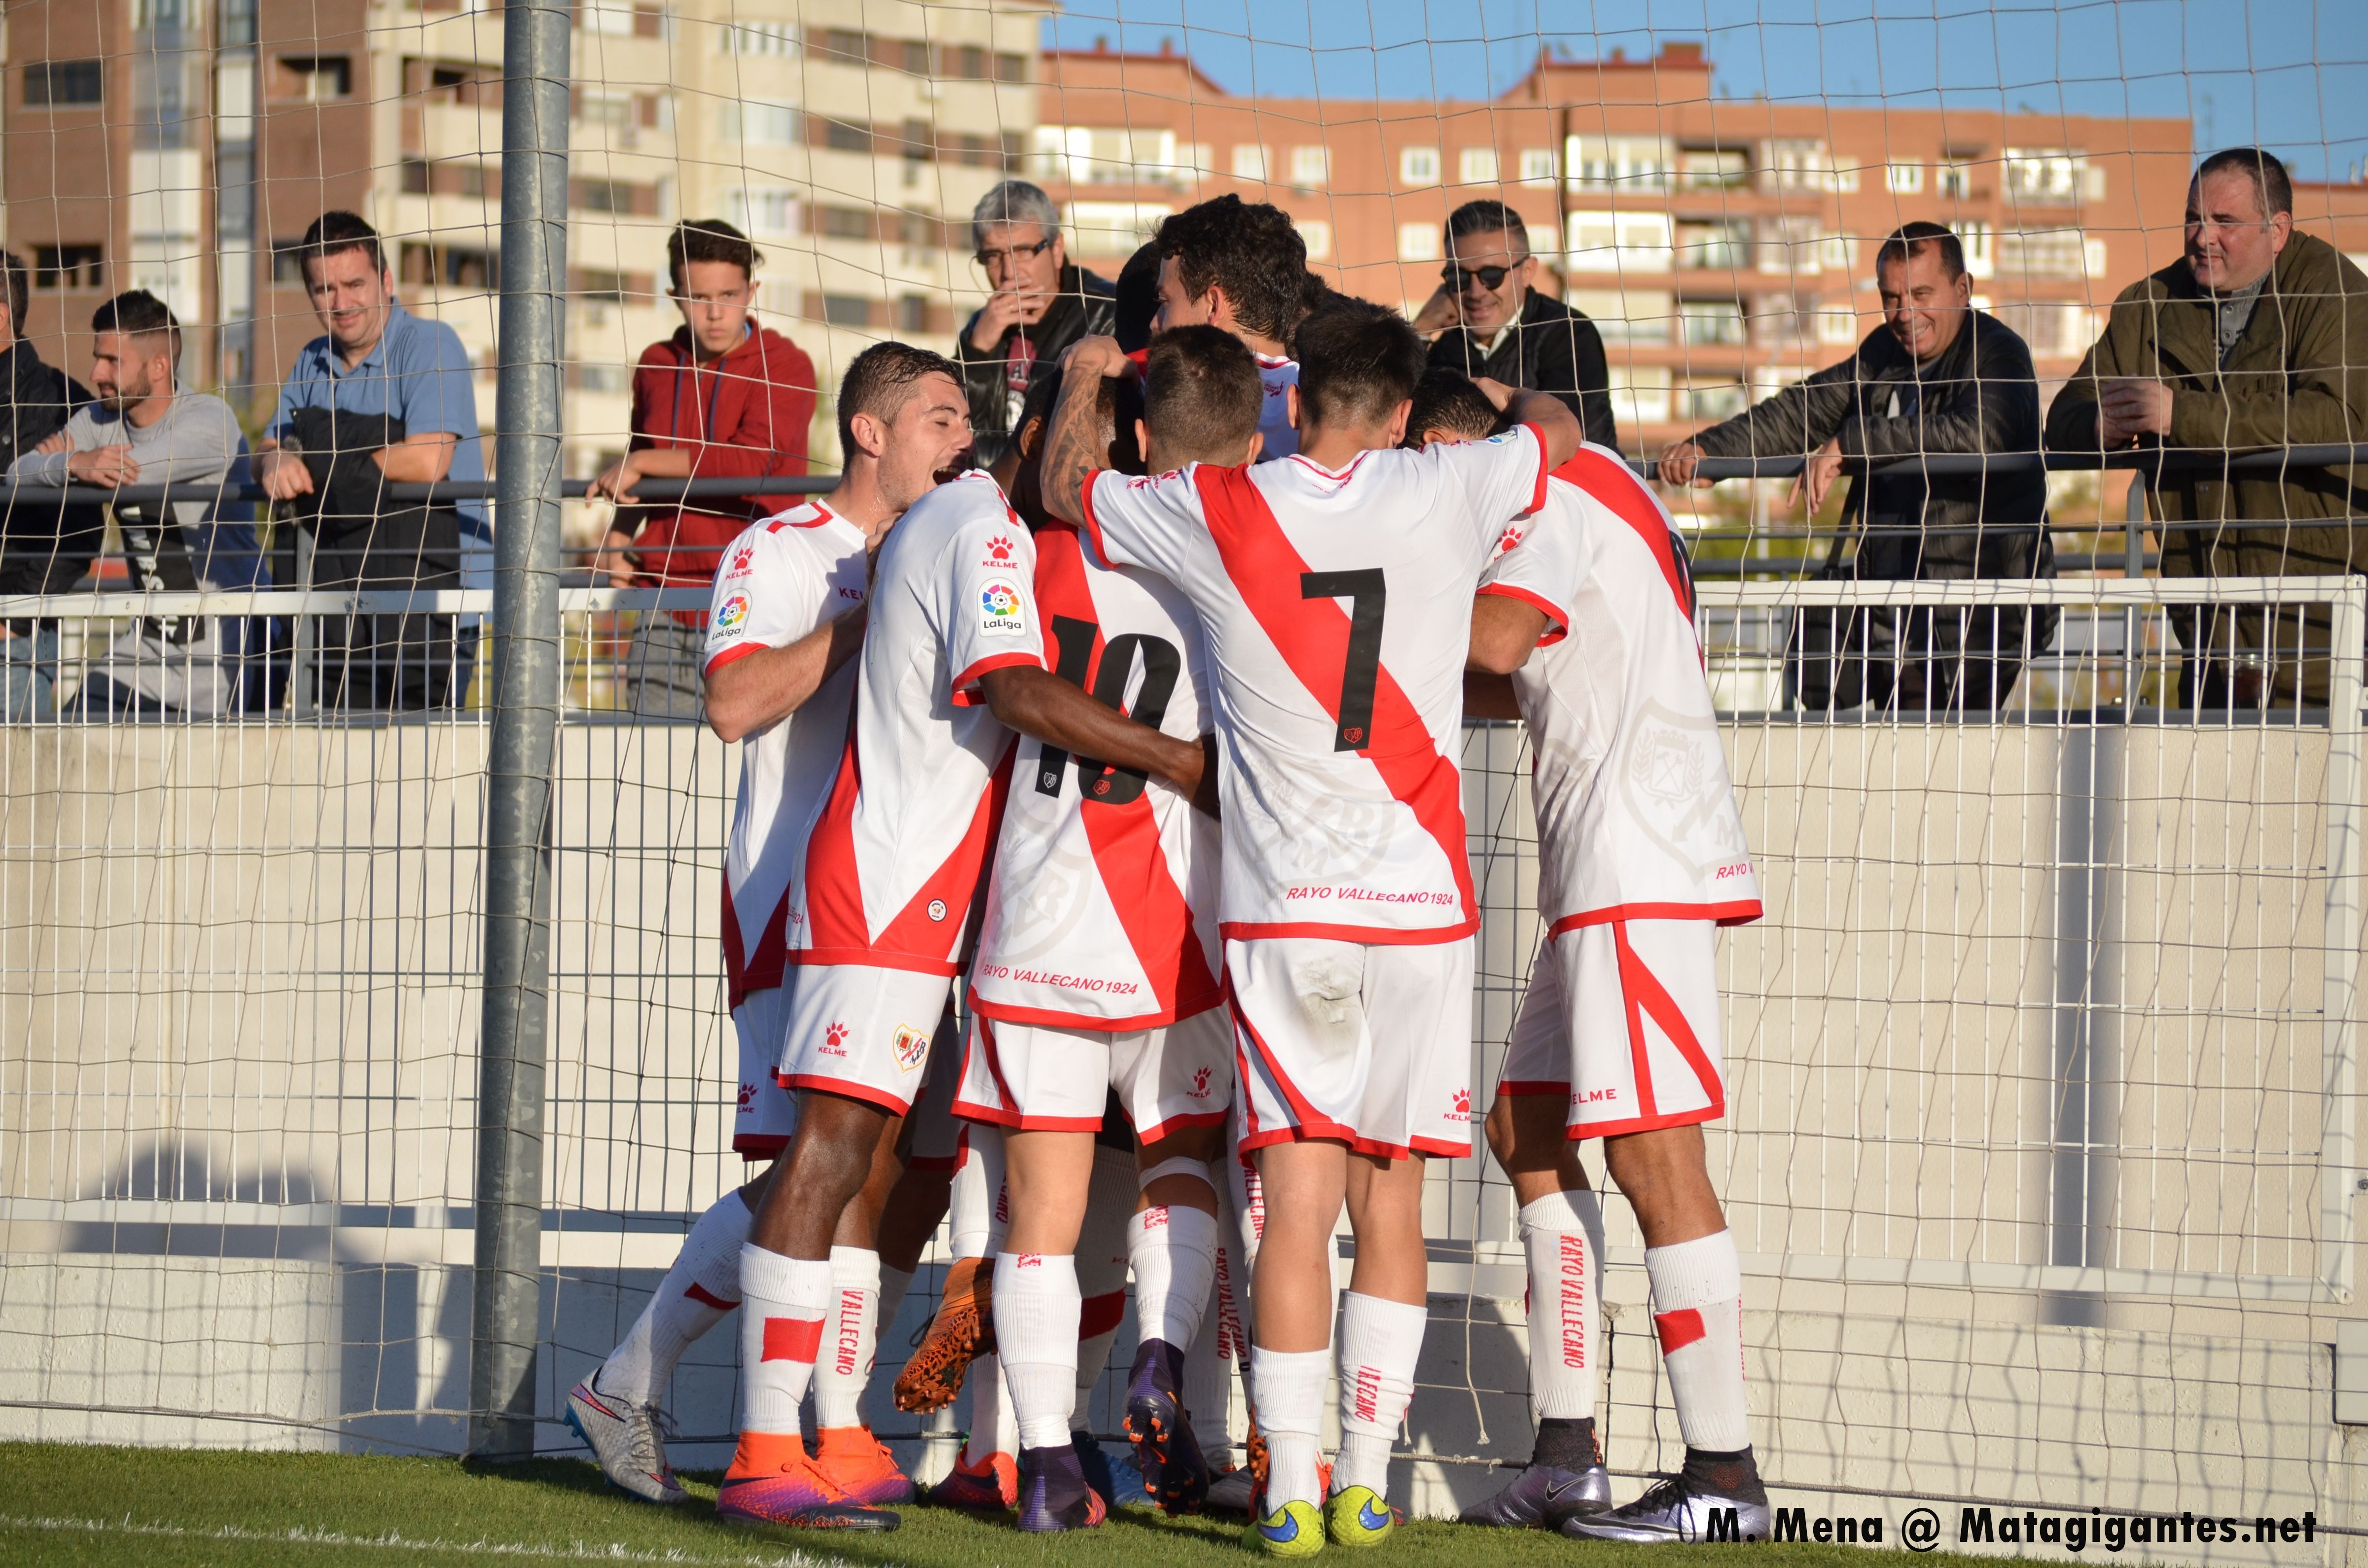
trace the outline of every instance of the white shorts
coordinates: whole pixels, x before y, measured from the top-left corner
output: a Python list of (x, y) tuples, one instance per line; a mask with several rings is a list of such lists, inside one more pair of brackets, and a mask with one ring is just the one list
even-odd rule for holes
[(1111, 1089), (1139, 1142), (1149, 1142), (1188, 1127), (1221, 1125), (1232, 1102), (1231, 1040), (1226, 1013), (1217, 1006), (1161, 1028), (1115, 1032), (996, 1020), (973, 1014), (955, 1115), (1019, 1131), (1099, 1131)]
[(746, 1160), (772, 1159), (784, 1153), (797, 1127), (797, 1099), (776, 1077), (785, 1025), (785, 990), (778, 986), (748, 993), (731, 1015), (738, 1042), (739, 1074), (732, 1148)]
[(1556, 1095), (1567, 1097), (1566, 1134), (1573, 1141), (1713, 1120), (1725, 1110), (1720, 1039), (1721, 1012), (1715, 979), (1714, 921), (1694, 920), (1614, 921), (1577, 926), (1543, 944), (1513, 1030), (1497, 1092), (1500, 1096)]
[(932, 1044), (927, 1085), (906, 1119), (905, 1166), (909, 1169), (954, 1171), (960, 1155), (962, 1125), (953, 1114), (953, 1101), (961, 1078), (962, 1026), (950, 1009), (942, 1013)]
[(1395, 1158), (1413, 1153), (1453, 1157), (1470, 1153), (1473, 939), (1434, 944), (1371, 945), (1299, 937), (1229, 941), (1225, 945), (1229, 994), (1235, 1028), (1238, 1072), (1245, 1101), (1244, 1151), (1303, 1138), (1341, 1139), (1360, 1153)]
[(901, 1117), (909, 1110), (927, 1079), (933, 1042), (954, 983), (953, 976), (856, 965), (792, 965), (785, 971), (788, 1014), (777, 1075), (785, 1085), (797, 1090), (818, 1090), (868, 1101)]

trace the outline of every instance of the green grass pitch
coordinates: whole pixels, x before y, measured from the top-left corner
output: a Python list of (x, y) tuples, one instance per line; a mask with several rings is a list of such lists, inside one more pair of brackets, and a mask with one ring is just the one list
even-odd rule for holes
[[(827, 1536), (806, 1542), (755, 1538), (717, 1525), (712, 1514), (712, 1478), (684, 1477), (693, 1498), (674, 1510), (648, 1506), (607, 1489), (590, 1463), (557, 1459), (497, 1469), (473, 1469), (448, 1460), (0, 1444), (0, 1562), (119, 1568), (370, 1562), (433, 1568), (503, 1562), (681, 1564), (682, 1568), (1234, 1568), (1258, 1560), (1242, 1546), (1239, 1523), (1216, 1517), (1168, 1520), (1146, 1510), (1124, 1509), (1101, 1529), (1050, 1539), (1023, 1536), (1009, 1523), (919, 1507), (903, 1509), (905, 1528), (888, 1536)], [(1570, 1542), (1539, 1532), (1497, 1532), (1422, 1521), (1359, 1561), (1374, 1568), (1607, 1568), (1622, 1562), (1685, 1567), (1733, 1558), (1739, 1547), (1634, 1549)], [(1752, 1563), (1778, 1557), (1793, 1568), (1881, 1568), (1968, 1560), (1848, 1548), (1787, 1545), (1748, 1548)]]

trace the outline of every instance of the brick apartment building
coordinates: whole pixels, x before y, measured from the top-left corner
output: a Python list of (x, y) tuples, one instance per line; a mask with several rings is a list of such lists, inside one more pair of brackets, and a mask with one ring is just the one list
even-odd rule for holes
[[(33, 0), (6, 13), (5, 243), (35, 267), (28, 328), (48, 359), (80, 367), (89, 311), (116, 289), (151, 287), (191, 324), (184, 375), (268, 401), (300, 347), (317, 333), (290, 247), (324, 208), (359, 210), (386, 235), (404, 304), (451, 323), (480, 366), (480, 417), (492, 428), (499, 231), (502, 13), (444, 0)], [(681, 216), (723, 216), (748, 231), (765, 255), (759, 303), (811, 353), (826, 385), (862, 346), (892, 333), (948, 348), (958, 311), (980, 298), (965, 219), (985, 189), (1016, 165), (1031, 124), (1039, 6), (1023, 0), (990, 10), (840, 1), (579, 0), (574, 41), (567, 407), (570, 472), (592, 473), (625, 444), (630, 366), (643, 347), (680, 324), (663, 294), (665, 232)], [(814, 431), (818, 456), (832, 445), (827, 408)]]
[[(1881, 234), (1912, 218), (1948, 222), (1964, 238), (1979, 300), (2030, 339), (2044, 377), (2066, 375), (2092, 339), (2098, 312), (2123, 287), (2178, 256), (2192, 140), (2188, 121), (1783, 105), (1714, 97), (1711, 66), (1698, 44), (1668, 42), (1650, 60), (1541, 61), (1505, 94), (1484, 102), (1240, 97), (1220, 89), (1182, 54), (1063, 51), (1046, 55), (1029, 166), (1065, 205), (1080, 254), (1110, 270), (1171, 210), (1227, 190), (1281, 204), (1297, 219), (1312, 256), (1349, 292), (1417, 308), (1439, 283), (1444, 216), (1463, 200), (1498, 197), (1521, 213), (1550, 287), (1597, 320), (1608, 343), (1621, 439), (1632, 450), (1657, 446), (1841, 355), (1877, 324), (1872, 258)], [(2299, 205), (2322, 232), (2340, 210), (2351, 249), (2368, 249), (2368, 187), (2311, 187)]]

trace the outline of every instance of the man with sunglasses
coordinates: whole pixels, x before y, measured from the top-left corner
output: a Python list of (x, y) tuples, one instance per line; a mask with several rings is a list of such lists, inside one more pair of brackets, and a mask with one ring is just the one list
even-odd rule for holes
[(987, 301), (966, 323), (957, 340), (955, 358), (962, 372), (980, 467), (991, 467), (1001, 459), (1039, 366), (1055, 363), (1072, 344), (1087, 335), (1109, 335), (1114, 329), (1116, 289), (1108, 279), (1067, 263), (1057, 208), (1041, 187), (1013, 178), (996, 185), (976, 203), (972, 222), (975, 257), (991, 290)]
[(1554, 394), (1579, 417), (1589, 443), (1617, 449), (1616, 433), (1610, 398), (1607, 359), (1600, 334), (1587, 315), (1531, 287), (1538, 266), (1529, 247), (1526, 222), (1502, 200), (1482, 199), (1463, 204), (1449, 216), (1445, 236), (1448, 257), (1440, 286), (1414, 321), (1418, 331), (1437, 335), (1429, 348), (1429, 368)]
[[(633, 378), (630, 450), (593, 482), (590, 494), (620, 503), (595, 564), (616, 587), (710, 587), (725, 549), (750, 522), (782, 508), (789, 496), (710, 496), (671, 504), (634, 506), (636, 487), (643, 480), (787, 477), (805, 474), (816, 383), (813, 362), (791, 340), (751, 319), (761, 256), (737, 229), (719, 219), (678, 222), (667, 244), (669, 289), (686, 324), (643, 352)], [(628, 657), (624, 707), (643, 717), (697, 719), (702, 716), (707, 611), (643, 614)]]

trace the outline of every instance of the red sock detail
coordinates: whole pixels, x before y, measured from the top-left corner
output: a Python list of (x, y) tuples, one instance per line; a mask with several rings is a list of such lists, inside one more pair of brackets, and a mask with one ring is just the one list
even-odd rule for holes
[(1125, 1308), (1125, 1292), (1121, 1290), (1084, 1299), (1080, 1305), (1080, 1324), (1078, 1337), (1081, 1343), (1097, 1335), (1116, 1330), (1122, 1319)]
[(740, 1303), (735, 1301), (729, 1301), (720, 1298), (694, 1281), (685, 1291), (686, 1297), (719, 1311), (729, 1312), (735, 1309)]
[(810, 1364), (816, 1361), (824, 1320), (769, 1317), (765, 1320), (762, 1360), (787, 1360)]
[(1662, 1351), (1666, 1357), (1706, 1336), (1706, 1329), (1700, 1312), (1694, 1309), (1683, 1309), (1656, 1315), (1654, 1321)]

